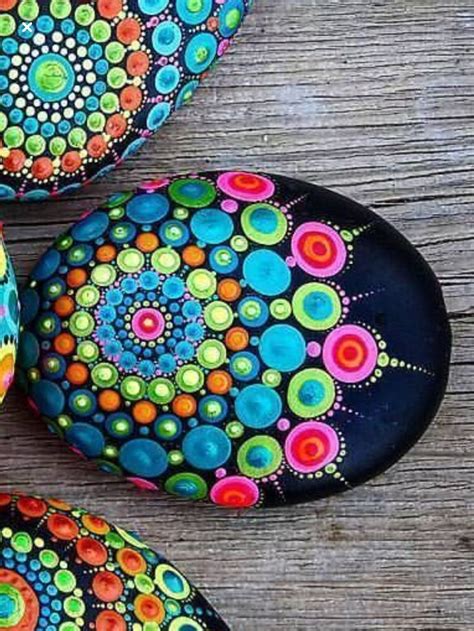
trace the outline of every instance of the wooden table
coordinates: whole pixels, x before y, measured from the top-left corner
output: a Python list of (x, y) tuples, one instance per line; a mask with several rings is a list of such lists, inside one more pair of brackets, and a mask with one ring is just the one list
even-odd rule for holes
[(446, 400), (436, 421), (415, 449), (388, 473), (354, 492), (297, 508), (233, 514), (204, 505), (183, 505), (169, 497), (141, 494), (121, 480), (105, 476), (70, 453), (28, 411), (20, 394), (12, 393), (0, 416), (0, 477), (3, 485), (65, 498), (139, 530), (183, 568), (202, 587), (236, 631), (453, 630), (474, 629), (473, 542), (474, 282), (474, 3), (470, 0), (259, 0), (235, 48), (198, 94), (193, 106), (181, 111), (144, 150), (110, 177), (71, 199), (36, 205), (1, 206), (0, 216), (6, 223), (7, 239), (21, 279), (45, 247), (81, 212), (114, 191), (135, 185), (140, 179), (171, 172), (228, 167), (258, 168), (304, 178), (336, 189), (372, 207), (407, 235), (432, 265), (443, 283), (454, 333), (452, 374)]

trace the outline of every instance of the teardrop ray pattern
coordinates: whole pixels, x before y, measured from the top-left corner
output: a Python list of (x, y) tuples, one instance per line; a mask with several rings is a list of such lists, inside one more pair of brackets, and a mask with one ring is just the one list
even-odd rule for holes
[(225, 172), (171, 178), (145, 184), (136, 192), (116, 195), (57, 239), (35, 267), (22, 295), (24, 331), (21, 337), (21, 380), (36, 411), (78, 452), (95, 461), (102, 470), (124, 475), (142, 488), (156, 489), (162, 484), (169, 493), (192, 499), (209, 498), (218, 505), (250, 507), (309, 499), (348, 488), (387, 467), (412, 445), (432, 418), (444, 390), (449, 354), (449, 330), (439, 287), (423, 260), (401, 236), (370, 211), (323, 189), (278, 177), (242, 172)]
[(15, 631), (79, 631), (86, 629), (103, 631), (228, 631), (228, 627), (193, 585), (160, 554), (150, 549), (136, 535), (115, 526), (101, 518), (57, 500), (3, 493), (0, 497), (0, 628)]
[(19, 307), (17, 285), (14, 270), (3, 239), (3, 229), (0, 224), (0, 404), (2, 403), (13, 380), (17, 349), (19, 330)]
[(0, 199), (36, 200), (73, 191), (83, 184), (107, 173), (142, 146), (146, 139), (158, 130), (174, 111), (190, 101), (200, 81), (227, 50), (251, 4), (251, 0), (90, 0), (78, 3), (67, 0), (8, 0), (0, 4)]

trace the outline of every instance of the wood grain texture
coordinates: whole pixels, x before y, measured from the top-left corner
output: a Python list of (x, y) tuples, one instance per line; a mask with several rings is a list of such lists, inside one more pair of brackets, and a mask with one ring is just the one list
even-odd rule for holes
[(138, 493), (122, 481), (100, 474), (65, 450), (27, 410), (20, 394), (12, 393), (0, 415), (0, 485), (59, 496), (103, 514), (125, 526), (133, 525), (203, 587), (235, 631), (474, 630), (473, 563), (474, 290), (474, 2), (463, 0), (258, 0), (235, 48), (201, 90), (192, 107), (184, 109), (134, 158), (108, 178), (70, 199), (38, 205), (2, 205), (0, 216), (6, 223), (9, 246), (21, 279), (30, 270), (35, 259), (64, 227), (111, 192), (132, 186), (142, 178), (199, 169), (243, 167), (296, 176), (334, 188), (372, 207), (406, 234), (432, 265), (443, 284), (454, 333), (454, 349), (449, 390), (440, 414), (420, 443), (388, 473), (354, 492), (296, 508), (233, 514), (202, 505), (184, 505), (169, 498)]

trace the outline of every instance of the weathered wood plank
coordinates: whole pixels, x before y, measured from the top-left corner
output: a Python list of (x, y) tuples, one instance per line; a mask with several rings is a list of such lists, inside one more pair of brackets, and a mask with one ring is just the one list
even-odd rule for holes
[(453, 366), (448, 395), (437, 420), (414, 450), (387, 474), (352, 493), (294, 509), (234, 515), (205, 506), (184, 506), (172, 499), (137, 493), (122, 481), (103, 476), (64, 449), (28, 411), (20, 394), (14, 392), (0, 413), (0, 478), (2, 485), (64, 497), (127, 525), (135, 524), (151, 542), (160, 547), (202, 585), (237, 631), (433, 630), (454, 631), (474, 628), (472, 520), (473, 516), (474, 306), (474, 124), (474, 3), (467, 0), (326, 0), (256, 0), (256, 8), (232, 53), (197, 95), (195, 105), (184, 110), (134, 159), (108, 178), (71, 199), (41, 205), (3, 206), (0, 210), (20, 278), (24, 278), (42, 249), (84, 209), (92, 206), (110, 192), (133, 185), (140, 179), (171, 172), (228, 167), (258, 168), (300, 177), (329, 186), (372, 206), (413, 241), (432, 265), (443, 283), (454, 332)]

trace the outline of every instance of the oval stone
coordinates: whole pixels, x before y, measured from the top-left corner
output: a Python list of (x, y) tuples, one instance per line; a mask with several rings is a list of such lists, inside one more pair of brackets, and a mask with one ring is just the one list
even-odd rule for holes
[(0, 403), (2, 403), (13, 380), (17, 349), (19, 330), (19, 307), (17, 285), (14, 270), (3, 239), (3, 232), (0, 224)]
[(101, 518), (57, 500), (50, 500), (23, 495), (2, 493), (0, 500), (0, 628), (27, 631), (39, 629), (56, 629), (60, 631), (77, 631), (82, 628), (93, 628), (97, 631), (125, 631), (129, 629), (144, 629), (166, 631), (228, 631), (228, 627), (193, 585), (159, 553), (152, 550), (134, 534), (113, 525)]
[(254, 0), (82, 0), (76, 3), (65, 0), (15, 1), (0, 4), (0, 199), (42, 200), (52, 195), (68, 193), (105, 174), (134, 153), (161, 127), (174, 111), (190, 101), (202, 78), (224, 54)]
[(254, 173), (226, 172), (176, 177), (148, 183), (135, 192), (116, 195), (57, 239), (33, 270), (23, 293), (23, 321), (21, 380), (39, 413), (75, 450), (96, 461), (100, 469), (124, 475), (139, 486), (153, 489), (163, 486), (169, 493), (191, 499), (207, 498), (219, 505), (246, 507), (306, 501), (350, 488), (388, 468), (414, 444), (434, 417), (445, 389), (450, 355), (450, 332), (440, 286), (423, 258), (396, 230), (368, 209), (325, 189), (285, 178)]

